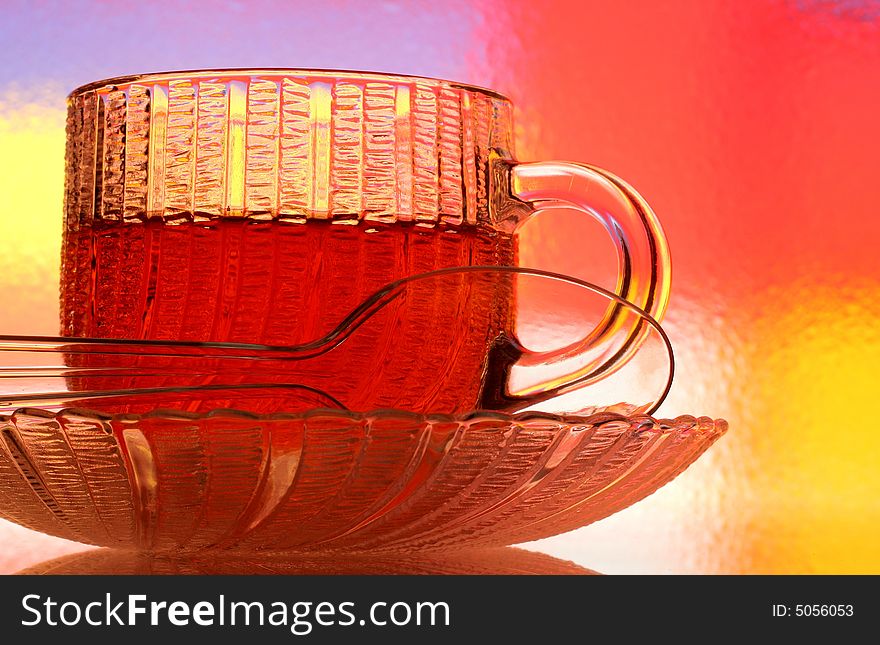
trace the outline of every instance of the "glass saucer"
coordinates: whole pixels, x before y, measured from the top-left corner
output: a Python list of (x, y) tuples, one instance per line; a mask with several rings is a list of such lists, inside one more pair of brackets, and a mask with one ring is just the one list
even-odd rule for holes
[(232, 551), (361, 550), (376, 552), (475, 545), (506, 545), (543, 538), (591, 523), (642, 499), (679, 474), (726, 431), (726, 422), (684, 416), (671, 421), (606, 413), (583, 417), (526, 412), (513, 415), (486, 412), (455, 417), (382, 411), (365, 414), (334, 410), (315, 410), (298, 414), (259, 415), (223, 410), (203, 414), (160, 412), (109, 417), (85, 412), (24, 410), (0, 419), (0, 488), (3, 492), (2, 516), (33, 529), (84, 543), (157, 552), (227, 549)]

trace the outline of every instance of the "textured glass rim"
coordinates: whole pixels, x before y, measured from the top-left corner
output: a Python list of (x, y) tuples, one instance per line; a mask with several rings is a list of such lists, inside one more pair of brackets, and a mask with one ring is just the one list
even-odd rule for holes
[(396, 73), (390, 73), (360, 70), (269, 67), (257, 67), (253, 68), (212, 68), (166, 71), (124, 75), (93, 81), (80, 86), (70, 92), (67, 98), (72, 99), (79, 95), (110, 85), (159, 82), (227, 76), (265, 76), (286, 77), (311, 76), (339, 80), (362, 80), (384, 82), (403, 82), (408, 83), (421, 82), (436, 86), (479, 93), (493, 98), (511, 102), (509, 97), (495, 90), (475, 85), (433, 77)]
[(18, 416), (28, 416), (50, 419), (73, 417), (101, 421), (130, 421), (151, 419), (186, 422), (218, 418), (252, 421), (287, 421), (334, 417), (352, 422), (388, 419), (403, 420), (424, 425), (469, 424), (491, 421), (515, 425), (544, 422), (572, 427), (583, 426), (602, 426), (615, 423), (629, 424), (631, 432), (647, 432), (661, 435), (694, 433), (721, 437), (729, 428), (727, 420), (705, 416), (681, 415), (674, 417), (659, 417), (648, 414), (627, 415), (609, 412), (599, 412), (586, 415), (560, 414), (537, 411), (523, 411), (514, 413), (480, 410), (459, 414), (424, 414), (394, 409), (377, 409), (361, 412), (330, 408), (315, 408), (300, 412), (257, 413), (231, 408), (220, 408), (199, 412), (194, 412), (168, 408), (159, 408), (143, 413), (108, 413), (81, 407), (69, 407), (58, 410), (24, 407), (13, 412), (0, 414), (0, 421), (8, 421)]

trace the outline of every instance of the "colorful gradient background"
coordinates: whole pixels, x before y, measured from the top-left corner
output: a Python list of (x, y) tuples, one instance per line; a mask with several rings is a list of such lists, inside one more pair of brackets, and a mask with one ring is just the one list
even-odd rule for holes
[[(870, 0), (689, 0), (614, 2), (448, 1), (50, 2), (5, 0), (0, 6), (0, 283), (0, 330), (55, 333), (63, 164), (65, 94), (80, 83), (126, 73), (202, 67), (276, 66), (367, 69), (443, 77), (492, 87), (510, 95), (517, 106), (517, 147), (521, 159), (574, 159), (605, 166), (638, 187), (664, 222), (673, 254), (673, 295), (665, 323), (677, 351), (679, 375), (661, 415), (702, 414), (728, 419), (731, 431), (697, 463), (657, 494), (614, 517), (566, 535), (527, 546), (606, 573), (653, 572), (880, 573), (880, 434), (870, 420), (880, 384), (880, 218), (877, 203), (880, 85), (880, 3)], [(590, 279), (596, 277), (584, 257), (606, 257), (574, 216), (547, 214), (525, 231), (529, 260)], [(8, 572), (83, 547), (0, 523), (0, 570)]]

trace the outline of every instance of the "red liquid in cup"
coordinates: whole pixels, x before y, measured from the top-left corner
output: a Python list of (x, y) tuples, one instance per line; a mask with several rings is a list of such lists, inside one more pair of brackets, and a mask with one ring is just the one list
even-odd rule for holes
[[(290, 346), (311, 342), (328, 334), (358, 305), (386, 284), (404, 277), (454, 266), (516, 264), (513, 236), (469, 226), (435, 230), (407, 224), (347, 226), (318, 221), (299, 224), (224, 219), (207, 223), (166, 224), (160, 221), (87, 227), (66, 233), (62, 275), (62, 335), (110, 338), (235, 342)], [(413, 285), (405, 297), (384, 308), (337, 348), (322, 356), (271, 370), (253, 362), (227, 362), (218, 370), (216, 361), (187, 359), (184, 375), (75, 377), (74, 389), (117, 389), (179, 385), (254, 383), (292, 383), (318, 389), (353, 411), (390, 407), (422, 412), (459, 412), (473, 408), (485, 375), (488, 346), (510, 325), (510, 296), (463, 276)], [(330, 406), (328, 399), (307, 389), (294, 393), (233, 397), (194, 392), (161, 403), (195, 411), (226, 406), (264, 412)], [(70, 356), (67, 363), (82, 366), (95, 365), (96, 358)], [(128, 402), (124, 410), (136, 411)]]

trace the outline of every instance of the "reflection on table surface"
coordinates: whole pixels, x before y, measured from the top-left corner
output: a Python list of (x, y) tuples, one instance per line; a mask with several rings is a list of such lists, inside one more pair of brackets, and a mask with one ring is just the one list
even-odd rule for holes
[(108, 549), (93, 549), (42, 562), (17, 572), (28, 575), (246, 575), (588, 575), (597, 573), (573, 563), (543, 554), (510, 547), (501, 547), (426, 554), (422, 553), (374, 556), (349, 554), (323, 554), (313, 553), (258, 555), (199, 554), (185, 558), (172, 558)]

